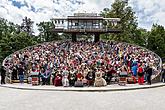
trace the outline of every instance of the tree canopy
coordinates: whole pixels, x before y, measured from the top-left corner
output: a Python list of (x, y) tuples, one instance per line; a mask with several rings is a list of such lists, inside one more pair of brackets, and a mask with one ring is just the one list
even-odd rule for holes
[(38, 42), (36, 42), (34, 37), (29, 37), (29, 33), (28, 33), (21, 31), (17, 31), (19, 30), (19, 26), (14, 24), (14, 23), (9, 22), (6, 20), (1, 18), (0, 21), (0, 31), (1, 29), (0, 34), (0, 63), (2, 63), (3, 59), (7, 56), (16, 51), (26, 47), (29, 46), (36, 44)]
[[(135, 12), (133, 12), (132, 8), (129, 6), (126, 5), (128, 4), (123, 1), (119, 0), (115, 0), (115, 1), (111, 6), (111, 8), (105, 8), (101, 13), (101, 14), (103, 17), (120, 18), (121, 20), (119, 25), (117, 25), (117, 28), (121, 29), (123, 32), (119, 34), (112, 34), (108, 37), (111, 39), (119, 41), (131, 42), (132, 40), (130, 39), (136, 39), (136, 32), (138, 25), (137, 21), (137, 17), (135, 16)], [(109, 27), (111, 27), (110, 25)]]
[(53, 21), (51, 21), (43, 22), (45, 21), (41, 22), (38, 24), (37, 24), (39, 32), (38, 39), (39, 42), (44, 42), (45, 41), (46, 42), (56, 40), (60, 40), (60, 37), (57, 35), (59, 34), (53, 33), (50, 31), (55, 27), (53, 23)]

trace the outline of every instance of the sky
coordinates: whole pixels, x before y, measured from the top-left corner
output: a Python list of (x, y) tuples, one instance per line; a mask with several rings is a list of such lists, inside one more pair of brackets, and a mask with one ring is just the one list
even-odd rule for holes
[[(54, 17), (65, 17), (69, 15), (73, 15), (73, 13), (78, 12), (94, 12), (98, 13), (101, 11), (105, 8), (111, 8), (111, 4), (115, 1), (113, 0), (0, 0), (0, 17), (2, 17), (16, 24), (20, 24), (25, 16), (32, 19), (35, 23), (38, 23), (42, 21), (47, 21)], [(137, 18), (138, 16), (138, 21), (139, 27), (146, 28), (144, 29), (150, 30), (152, 26), (153, 23), (156, 23), (165, 26), (165, 0), (129, 0), (128, 5), (131, 6), (136, 13)], [(37, 34), (37, 29), (35, 25), (34, 30)]]

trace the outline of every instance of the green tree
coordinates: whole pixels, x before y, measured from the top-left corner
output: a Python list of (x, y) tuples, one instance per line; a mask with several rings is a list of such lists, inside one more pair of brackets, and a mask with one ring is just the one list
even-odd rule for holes
[[(137, 29), (138, 25), (137, 21), (137, 17), (135, 16), (135, 12), (133, 12), (133, 9), (129, 6), (127, 6), (127, 2), (120, 0), (115, 0), (115, 2), (111, 5), (111, 9), (107, 8), (104, 9), (101, 13), (101, 15), (105, 17), (116, 18), (120, 18), (121, 20), (120, 24), (116, 26), (118, 27), (117, 28), (122, 30), (122, 33), (118, 34), (110, 34), (110, 39), (121, 41), (130, 42), (134, 42), (134, 38), (135, 40), (136, 38), (137, 37), (135, 32)], [(109, 23), (109, 27), (112, 28), (114, 28), (110, 25)]]
[(1, 40), (3, 36), (7, 36), (4, 34), (6, 34), (8, 29), (7, 20), (6, 20), (2, 18), (0, 18), (0, 40)]
[(162, 57), (165, 57), (165, 30), (163, 26), (155, 24), (153, 24), (151, 31), (149, 34), (148, 41), (148, 46), (147, 47), (151, 50), (155, 52)]
[(18, 27), (20, 26), (13, 24), (15, 23), (9, 22), (8, 21), (4, 19), (0, 19), (0, 31), (1, 29), (0, 34), (0, 64), (1, 64), (4, 58), (16, 51), (26, 47), (29, 46), (33, 45), (37, 43), (35, 39), (35, 37), (29, 37), (28, 38), (29, 34), (25, 32), (18, 32)]
[(148, 46), (148, 41), (149, 33), (146, 29), (140, 28), (136, 30), (135, 31), (135, 35), (138, 36), (134, 38), (134, 43), (141, 46), (146, 47)]
[(54, 27), (53, 21), (50, 21), (46, 22), (41, 22), (38, 24), (37, 24), (39, 32), (39, 34), (38, 38), (39, 42), (42, 42), (47, 41), (45, 42), (56, 40), (60, 40), (60, 36), (59, 38), (58, 34), (52, 32), (52, 30)]
[(22, 23), (21, 24), (20, 29), (22, 32), (26, 32), (29, 36), (32, 36), (34, 32), (33, 31), (33, 26), (34, 22), (29, 18), (25, 17), (26, 18), (22, 19)]

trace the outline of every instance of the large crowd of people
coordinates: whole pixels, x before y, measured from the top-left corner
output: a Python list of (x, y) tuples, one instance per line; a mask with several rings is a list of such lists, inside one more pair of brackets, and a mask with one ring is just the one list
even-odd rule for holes
[(11, 80), (19, 79), (22, 84), (25, 78), (31, 79), (31, 73), (38, 73), (39, 84), (44, 85), (48, 85), (52, 84), (56, 86), (66, 86), (64, 87), (73, 86), (79, 86), (77, 87), (86, 86), (98, 86), (96, 87), (105, 86), (111, 83), (113, 78), (115, 78), (123, 76), (130, 76), (135, 84), (137, 78), (139, 84), (143, 84), (145, 79), (151, 85), (151, 75), (156, 74), (157, 68), (158, 63), (159, 65), (159, 59), (154, 53), (140, 47), (132, 45), (125, 43), (120, 43), (112, 41), (100, 41), (96, 43), (87, 41), (79, 41), (75, 42), (67, 41), (62, 42), (53, 42), (45, 43), (24, 49), (20, 51), (15, 52), (9, 57), (5, 59), (4, 65), (6, 73), (11, 74)]

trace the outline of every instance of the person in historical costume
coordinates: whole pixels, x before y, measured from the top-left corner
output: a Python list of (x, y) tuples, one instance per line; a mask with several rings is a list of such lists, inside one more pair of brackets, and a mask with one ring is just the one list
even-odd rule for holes
[(133, 63), (133, 65), (131, 69), (133, 73), (133, 76), (136, 77), (137, 75), (137, 70), (138, 68), (136, 63)]
[(102, 78), (102, 73), (99, 69), (96, 73), (95, 78), (94, 86), (97, 87), (102, 87), (107, 85), (107, 84), (104, 78)]
[(1, 84), (5, 84), (6, 71), (3, 65), (1, 68), (1, 72), (0, 70), (1, 74)]
[(57, 69), (53, 69), (52, 73), (51, 78), (52, 81), (51, 81), (54, 86), (54, 83), (55, 77), (57, 73)]
[(45, 84), (48, 85), (50, 85), (50, 81), (51, 77), (50, 79), (51, 75), (51, 69), (50, 68), (46, 70), (44, 76), (45, 80)]
[(69, 76), (69, 84), (70, 86), (74, 86), (76, 80), (76, 76), (75, 73), (70, 73)]
[(84, 86), (82, 80), (84, 78), (81, 72), (80, 72), (76, 75), (77, 79), (77, 80), (74, 85), (76, 87), (83, 87)]
[(14, 65), (12, 73), (12, 80), (17, 80), (17, 74), (18, 76), (17, 69)]
[(46, 84), (45, 80), (46, 81), (44, 76), (45, 72), (45, 69), (43, 68), (42, 67), (40, 73), (40, 77), (42, 80), (42, 85), (45, 85)]
[(162, 82), (165, 83), (165, 64), (163, 65), (162, 74)]
[(54, 84), (56, 86), (62, 86), (62, 74), (61, 76), (60, 72), (58, 72), (55, 77)]
[(107, 76), (106, 79), (107, 84), (111, 84), (110, 83), (113, 76), (113, 74), (114, 74), (118, 73), (113, 69), (115, 68), (111, 67), (109, 68), (111, 69), (107, 68), (106, 75)]
[(68, 74), (69, 76), (69, 71), (65, 69), (62, 74), (63, 75), (62, 78), (62, 84), (64, 87), (68, 87), (69, 85)]
[(127, 82), (127, 77), (128, 75), (127, 68), (124, 66), (121, 67), (121, 72), (119, 74), (119, 85), (124, 85), (125, 86)]
[(139, 85), (143, 85), (144, 81), (144, 71), (141, 64), (140, 65), (138, 68), (138, 81)]
[(20, 83), (24, 83), (24, 68), (20, 63), (18, 70), (18, 72)]
[(151, 78), (153, 71), (151, 63), (147, 68), (146, 70), (147, 80), (147, 84), (151, 85)]
[(89, 71), (87, 75), (86, 76), (88, 86), (92, 86), (94, 82), (94, 74), (93, 76), (92, 71)]
[(82, 80), (83, 79), (78, 78), (74, 85), (74, 87), (83, 87), (84, 86)]

